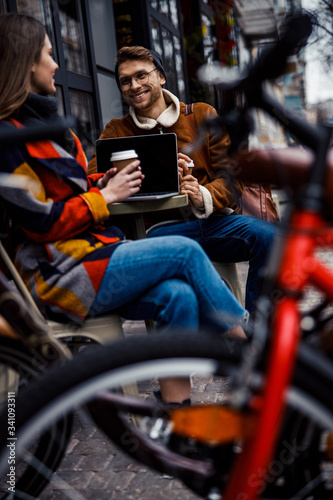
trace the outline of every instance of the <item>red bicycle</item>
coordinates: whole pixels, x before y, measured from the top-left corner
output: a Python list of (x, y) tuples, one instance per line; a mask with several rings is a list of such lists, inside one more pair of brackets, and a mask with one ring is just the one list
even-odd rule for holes
[[(46, 430), (50, 424), (79, 406), (88, 404), (91, 415), (110, 438), (131, 456), (155, 469), (178, 478), (199, 495), (211, 500), (249, 500), (262, 499), (322, 500), (332, 498), (332, 483), (329, 472), (333, 462), (333, 366), (332, 361), (333, 315), (329, 308), (333, 301), (333, 273), (316, 255), (317, 249), (332, 248), (333, 230), (331, 226), (333, 211), (328, 187), (333, 185), (333, 161), (328, 158), (331, 130), (325, 126), (313, 127), (287, 110), (264, 92), (261, 84), (267, 79), (276, 77), (282, 72), (287, 56), (306, 40), (311, 30), (308, 18), (303, 16), (294, 21), (278, 43), (259, 59), (247, 75), (226, 84), (218, 76), (214, 84), (246, 93), (246, 107), (238, 111), (234, 110), (206, 125), (212, 127), (226, 126), (231, 134), (235, 151), (248, 129), (250, 108), (260, 107), (284, 124), (312, 153), (294, 148), (285, 152), (257, 152), (254, 162), (248, 161), (253, 155), (236, 155), (243, 177), (253, 181), (282, 182), (276, 166), (284, 169), (290, 186), (298, 186), (288, 221), (281, 224), (268, 266), (247, 342), (242, 342), (210, 332), (191, 335), (183, 332), (158, 336), (127, 338), (105, 346), (88, 348), (60, 368), (52, 368), (27, 385), (16, 398), (17, 454), (29, 461), (24, 451), (32, 436)], [(209, 379), (214, 384), (214, 395), (202, 392), (202, 399), (189, 407), (171, 408), (149, 396), (161, 377), (191, 376), (194, 384), (202, 384)], [(321, 292), (319, 304), (302, 312), (302, 301), (310, 285)], [(0, 435), (0, 473), (6, 473), (6, 436)], [(123, 396), (121, 387), (134, 382), (138, 385), (138, 397)], [(5, 428), (6, 414), (0, 414), (0, 429)]]

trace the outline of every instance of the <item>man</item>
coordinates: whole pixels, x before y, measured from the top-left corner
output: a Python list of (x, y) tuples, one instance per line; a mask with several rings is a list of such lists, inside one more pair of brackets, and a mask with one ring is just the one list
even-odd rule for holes
[[(149, 237), (174, 234), (187, 236), (198, 241), (212, 260), (220, 262), (234, 262), (249, 261), (249, 270), (246, 288), (246, 307), (251, 313), (260, 287), (260, 270), (265, 262), (275, 231), (274, 225), (260, 219), (234, 214), (232, 208), (242, 190), (242, 185), (236, 178), (232, 163), (227, 154), (230, 140), (226, 131), (221, 135), (209, 132), (201, 151), (191, 154), (191, 158), (184, 153), (192, 140), (189, 117), (185, 115), (185, 104), (179, 101), (177, 97), (162, 87), (166, 82), (166, 75), (161, 58), (153, 51), (137, 46), (121, 48), (117, 54), (115, 71), (117, 84), (129, 108), (129, 114), (120, 119), (112, 119), (106, 126), (100, 138), (109, 138), (144, 134), (173, 132), (177, 134), (180, 183), (180, 192), (189, 194), (189, 210), (179, 210), (175, 213), (165, 211), (148, 214), (145, 219)], [(206, 103), (195, 103), (193, 107), (193, 117), (197, 128), (208, 115), (216, 115), (215, 109)], [(96, 172), (96, 156), (90, 161), (88, 173)], [(194, 163), (193, 175), (188, 173), (188, 164), (192, 159)]]

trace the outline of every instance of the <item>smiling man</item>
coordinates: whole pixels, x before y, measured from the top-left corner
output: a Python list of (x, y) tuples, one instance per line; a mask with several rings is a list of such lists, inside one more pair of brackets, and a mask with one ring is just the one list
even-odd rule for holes
[[(120, 119), (112, 119), (106, 126), (100, 138), (120, 137), (155, 133), (173, 133), (177, 135), (179, 173), (180, 177), (180, 192), (188, 194), (189, 200), (189, 210), (162, 211), (145, 214), (145, 221), (148, 231), (147, 237), (167, 235), (183, 235), (198, 241), (212, 260), (220, 262), (234, 262), (249, 261), (249, 271), (246, 290), (246, 308), (251, 312), (260, 287), (260, 272), (265, 262), (276, 228), (271, 224), (260, 219), (235, 214), (232, 208), (242, 190), (242, 185), (236, 178), (233, 165), (227, 153), (231, 141), (225, 130), (222, 134), (210, 132), (207, 136), (201, 153), (195, 152), (189, 157), (185, 153), (192, 140), (191, 125), (189, 119), (194, 118), (196, 128), (209, 116), (216, 116), (216, 110), (206, 103), (195, 103), (192, 109), (192, 117), (186, 115), (189, 109), (175, 95), (162, 87), (166, 84), (166, 73), (160, 56), (153, 51), (139, 46), (121, 48), (117, 54), (115, 71), (116, 81), (124, 99), (129, 107), (129, 114)], [(96, 172), (96, 160), (95, 155), (89, 164), (89, 173)], [(195, 164), (191, 175), (188, 170), (188, 165), (192, 159)]]

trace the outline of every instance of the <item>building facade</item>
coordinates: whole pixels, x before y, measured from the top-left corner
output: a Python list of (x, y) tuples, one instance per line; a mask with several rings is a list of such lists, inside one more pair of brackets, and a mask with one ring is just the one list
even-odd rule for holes
[[(223, 66), (236, 66), (249, 60), (249, 53), (255, 44), (273, 39), (276, 34), (276, 13), (286, 12), (285, 6), (293, 2), (261, 0), (247, 2), (240, 0), (125, 0), (0, 0), (0, 12), (16, 12), (33, 16), (46, 25), (54, 50), (54, 56), (59, 66), (56, 76), (57, 96), (61, 113), (66, 116), (72, 115), (78, 118), (78, 133), (88, 157), (92, 156), (95, 141), (109, 119), (121, 116), (127, 111), (115, 82), (114, 61), (117, 50), (124, 45), (143, 45), (156, 51), (163, 57), (168, 77), (167, 88), (186, 102), (204, 101), (214, 103), (214, 95), (207, 86), (200, 83), (196, 77), (197, 69), (205, 62), (219, 60)], [(241, 37), (246, 30), (250, 30), (247, 37)], [(268, 35), (262, 40), (265, 29), (269, 31)]]

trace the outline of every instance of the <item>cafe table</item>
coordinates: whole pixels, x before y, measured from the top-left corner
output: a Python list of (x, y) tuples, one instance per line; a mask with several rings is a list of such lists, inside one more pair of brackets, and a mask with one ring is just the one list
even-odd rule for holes
[(183, 209), (186, 213), (188, 205), (188, 197), (186, 193), (155, 200), (127, 201), (109, 204), (108, 209), (111, 215), (131, 215), (131, 220), (133, 224), (133, 235), (134, 239), (141, 239), (146, 237), (146, 233), (144, 221), (144, 213), (158, 211), (168, 210), (178, 208)]
[[(146, 237), (146, 233), (144, 221), (144, 213), (156, 211), (168, 210), (176, 208), (181, 209), (184, 217), (184, 221), (190, 216), (191, 211), (188, 205), (188, 194), (181, 194), (174, 196), (157, 200), (127, 201), (107, 205), (111, 216), (130, 216), (131, 222), (133, 239), (141, 239)], [(214, 266), (221, 277), (224, 280), (241, 304), (244, 304), (243, 294), (239, 280), (236, 265), (235, 263), (229, 263), (213, 262)]]
[[(111, 215), (118, 216), (130, 215), (132, 224), (132, 235), (134, 239), (139, 239), (146, 238), (146, 233), (144, 221), (144, 213), (156, 211), (168, 210), (178, 208), (184, 209), (186, 212), (186, 207), (188, 207), (188, 197), (186, 193), (165, 198), (152, 200), (130, 201), (119, 202), (108, 205), (108, 209)], [(150, 331), (154, 329), (154, 322), (150, 320), (145, 320), (147, 331)]]

